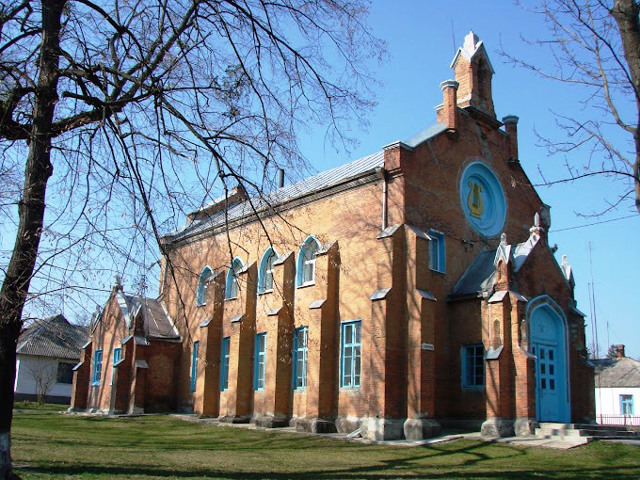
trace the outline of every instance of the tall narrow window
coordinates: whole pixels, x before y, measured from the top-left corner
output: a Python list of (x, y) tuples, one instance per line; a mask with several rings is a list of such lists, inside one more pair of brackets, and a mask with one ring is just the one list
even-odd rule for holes
[(361, 373), (361, 321), (342, 323), (341, 370), (341, 387), (346, 388), (355, 388), (360, 387)]
[(238, 293), (238, 276), (243, 268), (243, 263), (239, 258), (235, 258), (233, 261), (231, 266), (228, 271), (227, 275), (225, 295), (225, 299), (232, 299), (237, 297)]
[(467, 345), (462, 347), (462, 384), (463, 388), (480, 388), (484, 387), (484, 348), (482, 344), (478, 344), (476, 345)]
[(112, 361), (111, 374), (110, 385), (113, 385), (114, 367), (118, 361), (119, 362), (121, 360), (121, 356), (122, 348), (114, 348), (113, 350)]
[(274, 273), (273, 271), (274, 265), (277, 255), (274, 249), (270, 247), (263, 255), (258, 274), (258, 294), (273, 290), (273, 278)]
[(297, 268), (298, 268), (297, 277), (298, 285), (302, 285), (313, 284), (315, 281), (315, 276), (316, 256), (319, 249), (319, 243), (314, 237), (309, 236), (302, 245), (298, 255), (298, 259)]
[(266, 344), (266, 333), (260, 333), (256, 335), (255, 350), (255, 355), (254, 390), (264, 390), (265, 386)]
[(308, 345), (308, 327), (300, 327), (294, 331), (293, 360), (293, 385), (294, 389), (306, 389)]
[(206, 266), (202, 271), (199, 277), (199, 279), (196, 294), (196, 305), (200, 306), (206, 304), (206, 292), (209, 280), (212, 275), (212, 271), (210, 267)]
[(229, 372), (230, 346), (230, 337), (225, 337), (222, 339), (221, 356), (220, 386), (220, 391), (224, 391), (228, 390)]
[(103, 350), (99, 349), (94, 352), (94, 359), (92, 377), (92, 386), (99, 386), (100, 384), (102, 365)]
[(624, 394), (619, 396), (620, 400), (620, 409), (621, 415), (626, 416), (630, 416), (634, 415), (634, 408), (633, 395), (628, 394)]
[(197, 375), (197, 370), (199, 345), (199, 341), (195, 341), (193, 344), (192, 355), (191, 377), (190, 380), (190, 391), (194, 393), (196, 389)]
[(430, 263), (430, 269), (435, 271), (444, 273), (446, 270), (445, 243), (445, 237), (443, 233), (434, 230), (430, 230), (427, 232), (431, 239), (429, 247)]

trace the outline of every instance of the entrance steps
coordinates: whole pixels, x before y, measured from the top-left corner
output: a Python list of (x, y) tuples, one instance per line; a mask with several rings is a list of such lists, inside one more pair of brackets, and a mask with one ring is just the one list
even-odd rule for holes
[(629, 430), (624, 426), (589, 424), (568, 424), (545, 422), (541, 422), (535, 430), (535, 436), (539, 438), (564, 441), (574, 441), (580, 443), (586, 443), (592, 440), (599, 439), (609, 439), (640, 438), (640, 433)]

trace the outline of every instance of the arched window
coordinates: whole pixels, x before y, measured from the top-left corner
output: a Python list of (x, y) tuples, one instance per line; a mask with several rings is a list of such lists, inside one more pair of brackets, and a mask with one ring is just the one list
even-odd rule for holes
[(212, 271), (209, 266), (205, 266), (202, 271), (199, 278), (196, 294), (196, 306), (203, 306), (206, 302), (206, 292), (209, 280), (212, 275)]
[(262, 258), (258, 275), (258, 293), (263, 293), (273, 289), (273, 273), (274, 263), (277, 257), (277, 254), (273, 248), (269, 247), (265, 252)]
[(238, 276), (243, 268), (243, 263), (240, 259), (236, 257), (233, 261), (231, 266), (228, 271), (227, 276), (226, 283), (225, 298), (228, 299), (236, 298), (238, 294)]
[(302, 245), (298, 254), (297, 271), (297, 282), (299, 286), (309, 284), (313, 284), (315, 281), (315, 269), (316, 255), (320, 246), (318, 241), (313, 236), (309, 236)]

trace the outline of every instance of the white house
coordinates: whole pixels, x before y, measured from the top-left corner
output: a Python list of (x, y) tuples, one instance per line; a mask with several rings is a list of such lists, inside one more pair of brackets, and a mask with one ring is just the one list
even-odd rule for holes
[(86, 327), (70, 324), (64, 316), (58, 315), (36, 322), (22, 332), (17, 346), (16, 375), (14, 390), (16, 401), (27, 400), (37, 401), (39, 395), (43, 395), (46, 402), (55, 403), (70, 403), (73, 375), (73, 369), (79, 361), (81, 349), (88, 337), (88, 331)]
[(598, 424), (631, 425), (640, 426), (640, 408), (637, 404), (640, 400), (640, 361), (626, 357), (624, 351), (624, 345), (617, 345), (615, 358), (596, 360), (595, 381), (596, 418)]

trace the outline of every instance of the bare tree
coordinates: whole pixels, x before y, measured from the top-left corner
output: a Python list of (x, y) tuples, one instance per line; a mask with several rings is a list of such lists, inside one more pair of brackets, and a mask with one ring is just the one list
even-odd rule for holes
[(56, 382), (57, 378), (57, 369), (49, 362), (43, 361), (45, 362), (40, 362), (28, 369), (35, 383), (35, 394), (39, 405), (43, 405)]
[(30, 287), (37, 286), (36, 296), (43, 291), (66, 291), (92, 282), (101, 271), (138, 265), (143, 285), (146, 268), (158, 258), (156, 243), (162, 232), (176, 227), (185, 210), (194, 208), (239, 184), (255, 195), (268, 189), (278, 167), (305, 168), (296, 143), (296, 128), (322, 124), (329, 139), (348, 144), (350, 121), (362, 121), (370, 96), (371, 79), (362, 68), (364, 60), (380, 54), (382, 47), (363, 24), (367, 11), (364, 1), (328, 0), (164, 0), (103, 1), (83, 0), (18, 0), (0, 5), (0, 150), (14, 176), (16, 165), (22, 165), (22, 190), (13, 200), (19, 213), (0, 211), (15, 221), (16, 241), (5, 266), (0, 294), (0, 479), (11, 478), (10, 438), (15, 370), (15, 350), (26, 302), (33, 297)]
[(607, 206), (600, 214), (621, 205), (628, 205), (632, 201), (640, 213), (640, 41), (639, 2), (632, 0), (546, 0), (535, 3), (533, 10), (545, 17), (550, 37), (528, 42), (550, 50), (551, 68), (527, 62), (503, 52), (513, 63), (534, 71), (544, 77), (578, 87), (584, 91), (583, 104), (578, 117), (556, 113), (559, 137), (542, 137), (543, 144), (551, 154), (567, 155), (573, 152), (583, 153), (584, 165), (578, 165), (567, 160), (568, 177), (544, 181), (545, 186), (595, 176), (606, 176), (623, 184), (617, 196), (605, 195)]

